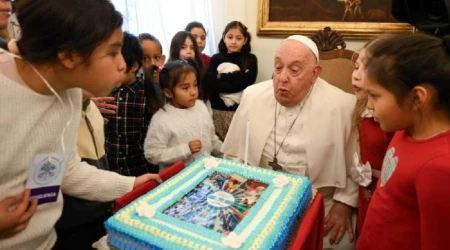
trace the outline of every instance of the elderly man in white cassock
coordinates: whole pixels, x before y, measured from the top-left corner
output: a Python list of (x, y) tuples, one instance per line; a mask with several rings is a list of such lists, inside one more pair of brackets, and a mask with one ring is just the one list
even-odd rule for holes
[(352, 165), (352, 156), (357, 147), (357, 141), (352, 128), (352, 116), (356, 98), (329, 84), (319, 77), (322, 68), (318, 63), (318, 50), (313, 41), (304, 36), (294, 35), (283, 41), (276, 52), (274, 63), (273, 79), (249, 87), (245, 90), (239, 107), (235, 115), (222, 147), (225, 158), (244, 160), (247, 120), (250, 124), (249, 135), (248, 160), (249, 164), (309, 177), (316, 189), (324, 195), (326, 211), (324, 249), (353, 249), (354, 232), (353, 232), (355, 217), (352, 209), (357, 205), (358, 185), (350, 176), (350, 169)]

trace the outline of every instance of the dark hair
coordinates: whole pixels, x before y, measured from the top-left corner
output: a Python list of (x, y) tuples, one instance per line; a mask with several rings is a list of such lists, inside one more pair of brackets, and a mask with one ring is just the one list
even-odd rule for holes
[(8, 50), (8, 45), (6, 41), (7, 40), (5, 40), (0, 37), (0, 48), (6, 50)]
[(159, 40), (154, 36), (148, 33), (140, 33), (138, 37), (140, 42), (142, 43), (145, 40), (149, 40), (155, 42), (160, 48), (162, 54), (163, 50), (163, 49), (161, 44)]
[(194, 36), (190, 32), (184, 31), (178, 31), (174, 36), (171, 41), (170, 50), (169, 62), (171, 61), (183, 59), (184, 58), (179, 58), (179, 54), (181, 49), (188, 37), (192, 42), (194, 47), (195, 57), (195, 63), (198, 70), (197, 73), (197, 83), (199, 87), (199, 99), (206, 101), (207, 97), (205, 93), (204, 88), (202, 81), (203, 77), (205, 73), (205, 69), (204, 69), (201, 57), (201, 53), (198, 46), (197, 42)]
[(394, 94), (398, 103), (402, 104), (408, 94), (415, 86), (427, 84), (433, 87), (437, 91), (433, 101), (434, 107), (438, 109), (444, 109), (450, 117), (450, 86), (449, 82), (450, 76), (450, 35), (440, 39), (429, 35), (421, 34), (404, 34), (390, 37), (376, 42), (370, 48), (370, 56), (367, 61), (366, 68), (369, 78), (374, 80), (385, 89)]
[(13, 0), (15, 1), (11, 1), (11, 8), (12, 8), (11, 12), (14, 13), (16, 12), (16, 7), (17, 9), (16, 5), (18, 4), (19, 0)]
[(185, 26), (185, 31), (190, 32), (194, 28), (198, 28), (202, 29), (205, 33), (206, 35), (207, 33), (207, 32), (202, 23), (195, 21), (188, 23), (186, 27)]
[(123, 20), (121, 14), (117, 11), (109, 0), (21, 0), (17, 5), (17, 16), (21, 27), (22, 37), (17, 43), (21, 55), (29, 61), (35, 63), (54, 60), (57, 60), (57, 53), (61, 51), (75, 51), (81, 55), (85, 60), (89, 58), (95, 48), (110, 37), (116, 29), (121, 27)]
[[(184, 60), (175, 60), (167, 62), (160, 70), (156, 65), (151, 65), (145, 70), (144, 75), (145, 75), (144, 80), (147, 107), (150, 114), (156, 113), (159, 109), (163, 107), (164, 105), (157, 96), (156, 91), (153, 84), (159, 84), (162, 90), (167, 89), (174, 93), (175, 88), (180, 81), (182, 77), (185, 77), (187, 73), (193, 72), (196, 76), (197, 80), (197, 84), (199, 79), (198, 74), (198, 69), (196, 63), (191, 58)], [(159, 82), (155, 83), (153, 77), (153, 72), (159, 71)]]
[(126, 64), (127, 68), (126, 72), (128, 73), (131, 69), (133, 67), (134, 63), (138, 63), (138, 68), (139, 70), (142, 66), (143, 54), (141, 46), (137, 37), (127, 32), (123, 32), (123, 45), (121, 51), (122, 54)]
[(251, 51), (251, 35), (248, 31), (247, 27), (242, 23), (239, 21), (233, 21), (229, 23), (228, 23), (224, 30), (222, 34), (222, 37), (219, 43), (218, 48), (220, 53), (227, 53), (228, 51), (223, 38), (227, 33), (230, 29), (237, 28), (242, 33), (244, 37), (247, 41), (246, 42), (243, 46), (241, 50), (242, 54), (249, 54)]
[(195, 56), (195, 60), (200, 69), (203, 67), (202, 62), (201, 56), (201, 52), (199, 50), (198, 45), (195, 38), (190, 32), (184, 31), (178, 31), (174, 36), (171, 41), (169, 59), (169, 61), (183, 59), (185, 58), (179, 58), (179, 55), (180, 51), (186, 40), (186, 38), (188, 38), (192, 41), (194, 48)]

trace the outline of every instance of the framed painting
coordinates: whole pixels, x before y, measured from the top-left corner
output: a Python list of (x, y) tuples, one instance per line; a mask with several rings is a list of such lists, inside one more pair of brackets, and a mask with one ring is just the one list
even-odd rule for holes
[(258, 13), (257, 36), (264, 36), (284, 37), (295, 34), (305, 35), (309, 36), (322, 29), (328, 26), (340, 33), (344, 38), (362, 40), (369, 39), (381, 34), (392, 34), (409, 33), (413, 32), (413, 26), (398, 21), (393, 18), (391, 14), (391, 0), (258, 0)]

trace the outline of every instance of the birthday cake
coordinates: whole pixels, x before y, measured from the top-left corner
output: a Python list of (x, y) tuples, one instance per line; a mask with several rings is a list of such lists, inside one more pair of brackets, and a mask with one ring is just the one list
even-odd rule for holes
[(274, 171), (268, 169), (252, 166), (248, 166), (234, 161), (210, 157), (202, 157), (176, 175), (153, 190), (142, 196), (120, 210), (105, 223), (108, 234), (108, 244), (115, 249), (279, 249), (285, 247), (293, 225), (307, 208), (312, 197), (311, 183), (307, 178)]

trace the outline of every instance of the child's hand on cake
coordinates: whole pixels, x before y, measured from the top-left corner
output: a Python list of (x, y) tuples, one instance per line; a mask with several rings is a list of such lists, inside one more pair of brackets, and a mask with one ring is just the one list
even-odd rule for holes
[(149, 173), (136, 177), (133, 188), (135, 188), (140, 185), (148, 181), (153, 180), (158, 181), (156, 182), (162, 183), (163, 181), (160, 176), (159, 174), (152, 174)]
[(15, 196), (6, 198), (0, 201), (0, 239), (11, 237), (20, 232), (26, 228), (32, 216), (36, 210), (38, 201), (35, 199), (30, 200), (31, 192), (28, 188), (22, 194)]
[(190, 141), (188, 145), (189, 145), (190, 150), (192, 154), (196, 153), (201, 151), (202, 147), (202, 145), (201, 141), (196, 139), (197, 140), (194, 140)]

